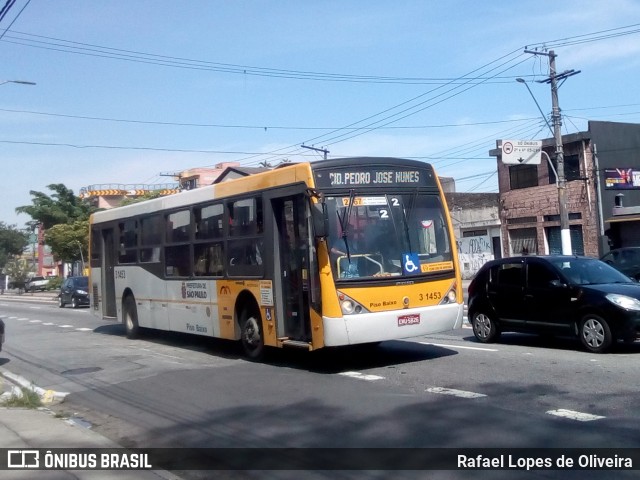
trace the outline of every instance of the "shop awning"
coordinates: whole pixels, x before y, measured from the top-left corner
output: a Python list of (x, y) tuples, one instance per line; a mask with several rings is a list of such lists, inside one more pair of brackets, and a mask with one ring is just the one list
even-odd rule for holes
[(636, 221), (640, 221), (640, 215), (626, 215), (622, 216), (615, 216), (606, 220), (605, 219), (605, 223), (614, 223), (625, 222)]

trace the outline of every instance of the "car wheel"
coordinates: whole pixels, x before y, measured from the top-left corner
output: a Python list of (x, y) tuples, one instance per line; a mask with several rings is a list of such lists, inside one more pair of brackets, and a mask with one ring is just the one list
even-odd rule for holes
[(500, 336), (500, 331), (497, 324), (490, 316), (483, 312), (477, 312), (473, 314), (471, 323), (475, 337), (482, 343), (491, 343), (497, 341)]
[(242, 313), (240, 318), (241, 332), (241, 341), (245, 353), (251, 360), (257, 360), (262, 357), (264, 349), (264, 340), (261, 325), (260, 317), (251, 311), (246, 309)]
[(79, 307), (79, 303), (77, 298), (75, 297), (73, 297), (71, 302), (72, 308), (77, 309)]
[(584, 347), (589, 351), (593, 353), (601, 353), (607, 351), (611, 346), (613, 342), (612, 334), (607, 322), (600, 316), (593, 314), (589, 314), (584, 316), (580, 324), (579, 333), (580, 339)]
[(62, 297), (62, 295), (61, 295), (57, 298), (59, 298), (58, 305), (59, 303), (59, 308), (63, 308), (65, 307), (65, 303)]
[(123, 303), (123, 320), (125, 328), (126, 333), (126, 337), (130, 339), (136, 339), (139, 335), (139, 327), (137, 315), (137, 308), (135, 300), (133, 296), (129, 294), (125, 299)]

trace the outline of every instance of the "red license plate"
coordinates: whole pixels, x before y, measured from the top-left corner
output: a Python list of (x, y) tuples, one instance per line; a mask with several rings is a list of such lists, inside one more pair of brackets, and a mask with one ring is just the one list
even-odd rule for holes
[(400, 326), (415, 325), (420, 323), (420, 315), (418, 314), (410, 314), (408, 315), (403, 315), (398, 317), (398, 326)]

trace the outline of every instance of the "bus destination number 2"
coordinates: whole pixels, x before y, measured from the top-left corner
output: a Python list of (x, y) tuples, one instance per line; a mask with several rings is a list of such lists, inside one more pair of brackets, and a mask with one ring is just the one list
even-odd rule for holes
[(117, 279), (125, 279), (126, 277), (126, 271), (123, 269), (116, 269), (114, 272), (114, 277)]

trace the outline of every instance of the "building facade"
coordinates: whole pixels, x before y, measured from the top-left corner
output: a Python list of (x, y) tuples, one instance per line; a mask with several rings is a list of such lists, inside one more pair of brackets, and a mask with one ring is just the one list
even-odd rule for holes
[[(636, 236), (640, 246), (640, 223), (637, 228), (633, 222), (640, 221), (640, 216), (634, 219), (630, 217), (624, 222), (613, 217), (615, 202), (620, 202), (620, 193), (624, 190), (625, 204), (640, 206), (640, 125), (609, 122), (590, 121), (588, 131), (562, 136), (566, 185), (566, 207), (568, 214), (572, 248), (574, 254), (598, 257), (623, 243), (634, 242), (623, 231), (638, 231)], [(496, 156), (499, 184), (499, 205), (503, 242), (503, 256), (511, 256), (521, 254), (554, 254), (561, 253), (560, 221), (554, 138), (542, 139), (542, 160), (540, 164), (505, 165), (502, 161), (501, 141), (497, 142), (498, 149), (490, 151), (491, 155)], [(637, 170), (637, 188), (633, 183)]]

